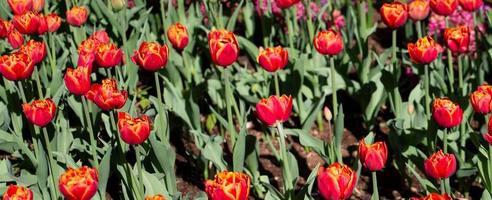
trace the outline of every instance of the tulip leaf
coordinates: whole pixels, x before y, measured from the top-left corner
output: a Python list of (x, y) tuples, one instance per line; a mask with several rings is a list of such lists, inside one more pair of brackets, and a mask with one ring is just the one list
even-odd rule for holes
[(106, 152), (99, 164), (98, 169), (99, 179), (98, 186), (98, 190), (100, 194), (105, 194), (106, 190), (106, 186), (111, 172), (110, 171), (111, 166), (109, 165), (111, 164), (110, 159), (111, 161), (112, 148), (110, 145), (106, 150)]

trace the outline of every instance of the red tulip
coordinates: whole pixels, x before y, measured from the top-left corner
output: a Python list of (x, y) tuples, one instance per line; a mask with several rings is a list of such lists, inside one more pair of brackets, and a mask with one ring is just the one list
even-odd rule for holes
[(247, 200), (249, 196), (250, 186), (250, 180), (249, 176), (243, 173), (239, 172), (229, 172), (225, 171), (219, 173), (215, 175), (215, 180), (207, 180), (205, 183), (205, 190), (208, 195), (208, 198), (212, 200)]
[(369, 145), (365, 143), (364, 139), (362, 139), (359, 143), (359, 150), (358, 148), (359, 155), (361, 162), (364, 166), (365, 167), (371, 171), (379, 171), (384, 168), (385, 165), (387, 160), (388, 150), (385, 142), (377, 142), (373, 144)]
[(456, 9), (458, 5), (458, 0), (430, 0), (430, 6), (432, 11), (439, 15), (447, 16), (452, 14)]
[(56, 32), (59, 28), (61, 25), (61, 19), (56, 13), (52, 13), (45, 16), (45, 19), (47, 23), (49, 33), (50, 32)]
[(105, 30), (101, 30), (99, 31), (95, 31), (90, 37), (90, 38), (98, 41), (102, 44), (106, 44), (110, 43), (110, 39), (106, 31)]
[(189, 40), (189, 38), (186, 26), (185, 26), (180, 23), (177, 23), (173, 25), (167, 30), (167, 36), (169, 40), (174, 48), (180, 50), (184, 49), (187, 45)]
[(118, 91), (117, 86), (116, 80), (109, 78), (102, 81), (102, 84), (93, 84), (90, 89), (85, 95), (88, 99), (95, 103), (97, 106), (103, 110), (119, 109), (123, 107), (126, 102), (128, 95), (126, 91)]
[(38, 24), (37, 33), (40, 35), (44, 34), (49, 31), (48, 23), (45, 16), (41, 15), (42, 14), (37, 14), (36, 16), (38, 19)]
[(439, 151), (433, 154), (428, 158), (424, 161), (424, 168), (427, 175), (435, 179), (440, 179), (447, 178), (454, 174), (456, 170), (456, 159), (454, 155), (452, 154), (444, 154), (442, 150), (439, 150)]
[(33, 11), (37, 13), (42, 11), (44, 7), (45, 3), (45, 0), (32, 0), (33, 6)]
[(16, 185), (9, 185), (3, 195), (3, 200), (32, 200), (33, 198), (33, 192), (29, 189), (25, 187)]
[(461, 123), (463, 116), (463, 112), (459, 105), (454, 103), (450, 100), (446, 98), (438, 98), (433, 101), (432, 108), (432, 115), (435, 122), (440, 126), (446, 128), (451, 128), (457, 126)]
[(95, 54), (96, 52), (96, 51), (101, 44), (102, 43), (98, 40), (93, 38), (89, 38), (83, 41), (82, 41), (78, 48), (78, 53), (81, 54)]
[(28, 120), (33, 124), (42, 127), (46, 126), (48, 123), (52, 121), (56, 113), (56, 106), (55, 104), (50, 98), (43, 100), (35, 100), (31, 103), (26, 103), (22, 104), (22, 108), (25, 115)]
[(26, 79), (26, 78), (30, 77), (33, 71), (34, 67), (34, 65), (32, 61), (28, 55), (22, 52), (17, 52), (10, 55), (5, 55), (1, 57), (0, 58), (0, 73), (7, 79), (13, 81)]
[(92, 70), (92, 66), (95, 59), (95, 54), (91, 54), (92, 53), (88, 54), (81, 54), (79, 55), (77, 65), (80, 66), (87, 66), (91, 68)]
[(33, 8), (33, 4), (32, 0), (7, 0), (8, 3), (14, 15), (22, 15), (32, 10)]
[(484, 138), (487, 142), (488, 143), (491, 145), (492, 145), (492, 118), (489, 118), (488, 125), (488, 132), (483, 135)]
[(63, 195), (67, 200), (89, 200), (96, 194), (98, 185), (98, 174), (96, 169), (91, 168), (84, 166), (76, 169), (69, 168), (63, 173), (59, 179), (59, 189)]
[(87, 93), (90, 89), (91, 85), (91, 81), (90, 76), (91, 71), (90, 67), (84, 66), (80, 66), (75, 69), (71, 68), (68, 68), (64, 77), (64, 81), (65, 85), (69, 92), (75, 95), (83, 95)]
[(409, 199), (411, 200), (452, 200), (452, 198), (447, 194), (442, 194), (432, 193), (424, 197), (419, 198), (413, 197)]
[(98, 65), (105, 68), (112, 67), (119, 65), (122, 61), (123, 57), (123, 53), (122, 50), (117, 48), (115, 44), (109, 43), (107, 44), (103, 44), (98, 47), (95, 55), (95, 59)]
[(400, 2), (394, 1), (396, 2), (389, 3), (385, 3), (380, 9), (380, 14), (383, 21), (387, 26), (393, 29), (396, 29), (405, 24), (408, 18), (407, 5)]
[(81, 7), (75, 6), (68, 10), (66, 12), (66, 19), (67, 21), (70, 25), (78, 27), (84, 24), (86, 21), (88, 17), (89, 12), (87, 8), (85, 7)]
[(34, 65), (35, 65), (42, 62), (42, 61), (46, 56), (47, 52), (46, 48), (46, 44), (44, 42), (40, 42), (33, 40), (29, 40), (25, 45), (21, 46), (20, 51), (21, 51), (28, 55), (31, 59)]
[(230, 32), (226, 30), (212, 30), (208, 35), (208, 41), (210, 53), (213, 62), (217, 65), (221, 66), (226, 67), (230, 65), (236, 61), (238, 56), (239, 50), (239, 46), (235, 36), (233, 32)]
[(492, 109), (491, 100), (492, 102), (492, 86), (485, 84), (484, 84), (480, 86), (479, 85), (478, 89), (470, 94), (470, 101), (475, 112), (484, 114), (489, 113)]
[(336, 162), (325, 168), (321, 166), (319, 169), (317, 179), (318, 189), (321, 196), (326, 200), (335, 200), (346, 199), (350, 197), (355, 186), (357, 182), (357, 174), (352, 169), (345, 165)]
[(12, 29), (13, 28), (11, 23), (8, 21), (1, 18), (0, 19), (0, 38), (4, 38), (8, 36)]
[(285, 9), (290, 7), (300, 2), (300, 0), (275, 0), (276, 5), (280, 8)]
[(39, 20), (38, 16), (31, 12), (28, 12), (22, 15), (15, 15), (13, 19), (12, 23), (14, 26), (20, 33), (25, 34), (32, 34), (37, 33), (39, 25)]
[(268, 99), (261, 99), (256, 105), (256, 115), (265, 125), (270, 126), (276, 126), (277, 123), (281, 123), (286, 121), (289, 119), (292, 109), (292, 97), (290, 96), (283, 95), (280, 97), (271, 95)]
[(414, 0), (408, 4), (408, 14), (410, 18), (414, 21), (420, 21), (426, 19), (430, 12), (430, 6), (428, 1), (426, 0)]
[(416, 43), (409, 43), (407, 46), (410, 57), (413, 63), (418, 64), (428, 64), (432, 62), (437, 58), (438, 54), (438, 49), (439, 47), (437, 43), (433, 40), (431, 36), (427, 36), (422, 38), (418, 39)]
[(10, 31), (7, 37), (9, 43), (12, 47), (12, 48), (16, 49), (23, 45), (24, 43), (24, 38), (22, 34), (16, 30), (15, 29), (11, 31)]
[(166, 66), (168, 59), (169, 51), (167, 45), (161, 45), (156, 42), (143, 42), (140, 46), (138, 50), (134, 52), (134, 54), (131, 59), (136, 64), (141, 68), (150, 71), (156, 71)]
[(314, 40), (314, 46), (318, 52), (324, 55), (331, 55), (331, 56), (339, 54), (343, 49), (344, 48), (342, 35), (341, 37), (340, 33), (339, 33), (332, 29), (328, 30), (326, 30), (318, 32), (318, 33)]
[(448, 47), (452, 52), (459, 53), (465, 53), (469, 50), (470, 38), (470, 28), (467, 26), (458, 26), (460, 27), (450, 28), (446, 29), (444, 33), (444, 39), (446, 42)]
[(159, 194), (160, 195), (149, 196), (145, 197), (145, 200), (166, 200), (165, 197)]
[(286, 50), (280, 46), (272, 48), (272, 47), (264, 49), (260, 48), (259, 54), (257, 58), (257, 62), (267, 71), (270, 72), (274, 72), (280, 69), (282, 69), (287, 65), (289, 61), (288, 58), (288, 54), (287, 50)]
[(459, 0), (459, 3), (461, 7), (465, 10), (469, 12), (473, 12), (480, 8), (483, 4), (483, 0)]
[(150, 120), (147, 115), (143, 115), (137, 118), (133, 118), (130, 114), (123, 112), (118, 112), (118, 126), (120, 134), (122, 139), (125, 143), (133, 145), (137, 145), (142, 143), (149, 137), (151, 129), (151, 124)]

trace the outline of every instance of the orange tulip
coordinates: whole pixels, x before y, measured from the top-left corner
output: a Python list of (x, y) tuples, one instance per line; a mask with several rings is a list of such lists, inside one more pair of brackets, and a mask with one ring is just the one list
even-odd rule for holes
[(150, 71), (156, 71), (166, 66), (168, 60), (169, 50), (166, 44), (162, 45), (156, 42), (143, 42), (140, 46), (138, 50), (134, 52), (134, 54), (131, 59), (136, 64), (141, 68)]
[(69, 168), (63, 173), (59, 179), (59, 189), (65, 198), (69, 200), (89, 200), (96, 194), (98, 185), (98, 174), (96, 169), (91, 168), (84, 166), (77, 169)]
[(10, 55), (5, 55), (1, 57), (0, 58), (0, 73), (7, 79), (13, 81), (26, 79), (26, 78), (30, 77), (33, 71), (34, 67), (34, 65), (32, 61), (28, 55), (22, 52), (17, 52)]
[(439, 150), (439, 151), (433, 154), (428, 158), (424, 161), (424, 168), (427, 175), (435, 179), (439, 179), (448, 178), (455, 173), (456, 169), (456, 159), (454, 155), (452, 154), (444, 154), (442, 150)]
[(7, 0), (8, 3), (14, 15), (22, 15), (32, 10), (33, 8), (33, 4), (32, 0)]
[(133, 145), (137, 145), (142, 143), (149, 137), (151, 129), (151, 124), (150, 119), (145, 114), (140, 117), (134, 118), (129, 114), (124, 112), (118, 112), (118, 128), (122, 139), (125, 143)]
[(465, 10), (469, 12), (471, 12), (475, 11), (483, 5), (483, 0), (459, 0), (459, 3), (461, 7)]
[(317, 36), (314, 39), (314, 46), (318, 52), (324, 55), (331, 55), (331, 56), (339, 54), (343, 49), (344, 48), (342, 35), (336, 31), (332, 29), (318, 32)]
[(429, 15), (430, 11), (430, 6), (428, 1), (426, 0), (414, 0), (408, 4), (408, 14), (410, 18), (414, 21), (420, 21), (424, 19)]
[(280, 46), (276, 47), (272, 47), (266, 49), (260, 48), (259, 54), (257, 58), (257, 61), (263, 68), (264, 69), (269, 72), (274, 72), (280, 69), (283, 69), (288, 63), (289, 62), (288, 57), (288, 53), (286, 49), (285, 49)]
[(6, 191), (4, 192), (2, 200), (32, 200), (33, 198), (33, 192), (29, 189), (25, 187), (16, 185), (9, 185)]
[(435, 122), (440, 126), (446, 128), (451, 128), (457, 126), (461, 123), (463, 116), (463, 112), (460, 106), (459, 105), (454, 103), (450, 100), (446, 98), (438, 98), (433, 101), (432, 108), (432, 116)]
[(34, 65), (35, 65), (41, 62), (46, 56), (47, 52), (45, 43), (41, 41), (41, 42), (33, 40), (29, 40), (26, 44), (21, 47), (20, 50), (21, 51), (28, 55), (31, 59)]
[(388, 154), (388, 150), (385, 142), (377, 142), (369, 145), (365, 143), (364, 139), (362, 139), (359, 143), (359, 150), (358, 148), (359, 155), (361, 162), (364, 166), (365, 167), (371, 171), (379, 171), (383, 169), (386, 163)]
[(321, 196), (326, 200), (335, 200), (346, 199), (350, 197), (355, 186), (357, 182), (357, 173), (347, 166), (336, 162), (325, 168), (321, 166), (319, 169), (317, 177), (318, 189)]
[(189, 41), (189, 38), (186, 26), (185, 26), (180, 23), (177, 23), (173, 25), (167, 30), (167, 35), (169, 40), (174, 48), (180, 50), (184, 49), (187, 45)]
[(79, 27), (85, 23), (88, 17), (89, 12), (87, 8), (85, 7), (74, 6), (69, 10), (66, 11), (66, 19), (67, 21), (70, 25)]
[(12, 47), (12, 48), (16, 49), (20, 47), (20, 46), (24, 44), (24, 37), (21, 33), (14, 29), (15, 30), (10, 31), (7, 37), (7, 39), (9, 43)]
[(103, 110), (119, 109), (123, 107), (126, 102), (128, 95), (126, 91), (118, 91), (116, 80), (109, 78), (103, 80), (101, 84), (93, 84), (90, 89), (85, 95), (88, 99), (95, 103), (97, 106)]
[(20, 33), (25, 34), (32, 34), (37, 33), (39, 25), (39, 19), (37, 15), (36, 15), (32, 12), (28, 12), (22, 15), (15, 15), (13, 19), (12, 23), (14, 26)]
[(380, 9), (380, 14), (383, 21), (387, 26), (393, 29), (396, 29), (405, 24), (408, 18), (407, 5), (400, 2), (394, 1), (396, 2), (389, 3), (385, 3)]
[(467, 26), (458, 26), (460, 27), (450, 28), (446, 29), (444, 33), (444, 39), (446, 42), (448, 47), (452, 52), (459, 53), (464, 53), (468, 51), (469, 50), (470, 40), (470, 28)]
[(221, 66), (226, 67), (230, 65), (236, 61), (238, 56), (239, 50), (239, 46), (235, 36), (233, 32), (230, 32), (226, 30), (212, 30), (208, 35), (208, 41), (210, 53), (213, 62), (217, 65)]
[(115, 44), (111, 43), (107, 43), (109, 44), (103, 44), (98, 46), (95, 56), (95, 59), (98, 65), (105, 68), (112, 67), (119, 65), (122, 61), (123, 57), (123, 53), (121, 49), (117, 48)]
[(432, 11), (439, 15), (447, 16), (452, 14), (456, 9), (458, 5), (458, 0), (430, 0), (430, 6)]
[(275, 0), (276, 5), (280, 8), (285, 9), (290, 7), (300, 2), (300, 0)]
[(409, 43), (407, 46), (410, 57), (413, 63), (418, 64), (428, 64), (432, 62), (437, 58), (438, 54), (438, 44), (433, 40), (431, 36), (427, 36), (422, 38), (418, 39), (416, 43)]
[(64, 77), (64, 81), (65, 85), (69, 92), (75, 95), (83, 95), (87, 93), (90, 89), (91, 85), (91, 81), (90, 76), (91, 72), (91, 68), (87, 66), (80, 66), (75, 69), (71, 68), (67, 68), (67, 70)]
[(61, 25), (61, 17), (59, 17), (56, 13), (52, 13), (45, 16), (45, 19), (47, 23), (49, 33), (50, 32), (56, 32), (59, 28)]
[(52, 121), (55, 116), (56, 112), (56, 106), (55, 104), (50, 98), (43, 100), (35, 100), (31, 103), (24, 103), (22, 106), (23, 111), (27, 119), (33, 124), (42, 127), (46, 126), (48, 123)]
[(159, 194), (160, 195), (149, 196), (145, 197), (145, 200), (165, 200), (165, 197)]
[(229, 172), (225, 171), (219, 173), (215, 175), (215, 180), (207, 180), (205, 183), (205, 190), (208, 195), (209, 199), (214, 200), (247, 200), (249, 196), (250, 186), (250, 177), (244, 173), (238, 172)]

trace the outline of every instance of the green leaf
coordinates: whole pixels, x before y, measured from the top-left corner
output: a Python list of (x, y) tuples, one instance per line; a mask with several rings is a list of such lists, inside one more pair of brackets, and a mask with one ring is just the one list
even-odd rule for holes
[(110, 159), (111, 161), (112, 148), (109, 144), (108, 146), (109, 146), (106, 150), (106, 152), (104, 156), (99, 164), (98, 169), (99, 179), (98, 190), (100, 194), (105, 194), (106, 190), (106, 186), (109, 178), (111, 165)]

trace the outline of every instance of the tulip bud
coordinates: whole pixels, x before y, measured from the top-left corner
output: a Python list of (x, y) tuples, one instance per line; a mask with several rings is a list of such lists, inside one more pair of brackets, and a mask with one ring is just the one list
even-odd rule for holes
[(45, 4), (45, 0), (32, 0), (33, 6), (32, 4), (33, 8), (33, 11), (37, 13), (41, 12), (43, 9)]
[(64, 77), (64, 81), (65, 85), (69, 92), (75, 95), (82, 95), (86, 94), (89, 90), (91, 86), (91, 82), (90, 75), (91, 71), (90, 67), (86, 66), (80, 66), (75, 69), (71, 68), (68, 68)]
[(411, 200), (452, 200), (452, 198), (447, 194), (442, 194), (432, 193), (424, 197), (419, 198), (413, 197), (409, 199)]
[(22, 52), (17, 52), (10, 55), (5, 55), (1, 57), (0, 58), (0, 73), (7, 79), (13, 81), (26, 79), (26, 78), (30, 77), (34, 69), (34, 65), (32, 61), (28, 55)]
[(320, 54), (333, 56), (338, 54), (342, 51), (344, 47), (342, 35), (341, 37), (340, 33), (339, 33), (332, 29), (328, 30), (319, 31), (317, 35), (314, 39), (314, 46), (316, 49)]
[(442, 150), (439, 150), (439, 151), (433, 154), (428, 158), (424, 161), (424, 168), (427, 175), (435, 179), (439, 179), (448, 178), (455, 173), (456, 169), (456, 159), (454, 155), (452, 154), (444, 154)]
[(345, 165), (335, 162), (325, 169), (322, 165), (319, 169), (317, 177), (317, 183), (319, 192), (322, 198), (326, 200), (335, 200), (346, 199), (350, 197), (355, 186), (357, 182), (357, 174), (352, 169)]
[(31, 103), (26, 103), (22, 104), (22, 108), (25, 115), (28, 120), (33, 124), (42, 127), (46, 126), (48, 123), (52, 121), (56, 113), (56, 106), (55, 104), (50, 98), (43, 100), (35, 100)]
[(285, 49), (280, 46), (272, 48), (272, 47), (264, 49), (260, 47), (258, 58), (257, 56), (257, 61), (260, 65), (264, 69), (269, 72), (274, 72), (280, 69), (283, 69), (288, 63), (289, 62), (288, 57), (288, 53), (286, 49)]
[(98, 65), (105, 68), (113, 67), (119, 65), (122, 61), (123, 57), (123, 53), (122, 50), (117, 48), (115, 44), (109, 43), (107, 44), (103, 44), (98, 47), (95, 55), (95, 59)]
[[(490, 112), (491, 110), (491, 106), (492, 94), (491, 96), (492, 89), (491, 86), (485, 84), (481, 86), (475, 91), (470, 94), (470, 101), (475, 112), (485, 114)], [(481, 89), (483, 88), (491, 88), (491, 89)]]
[(217, 65), (221, 66), (226, 67), (230, 65), (236, 61), (238, 56), (239, 50), (239, 46), (235, 36), (233, 32), (230, 32), (226, 30), (212, 30), (208, 35), (208, 41), (210, 53), (213, 62)]
[(483, 0), (459, 0), (459, 2), (460, 6), (464, 9), (463, 10), (470, 12), (473, 12), (480, 8), (483, 4)]
[(103, 80), (101, 84), (93, 84), (90, 89), (85, 95), (88, 99), (95, 103), (100, 109), (104, 110), (119, 109), (123, 107), (126, 102), (128, 95), (126, 91), (118, 91), (116, 80), (109, 78)]
[(324, 112), (324, 116), (327, 121), (331, 121), (333, 117), (332, 114), (331, 110), (327, 107), (324, 107), (323, 114)]
[(22, 15), (15, 15), (13, 19), (12, 23), (14, 26), (20, 33), (25, 34), (32, 34), (37, 33), (39, 25), (39, 20), (38, 16), (31, 12), (28, 12)]
[(444, 39), (446, 42), (448, 47), (452, 52), (459, 53), (465, 53), (469, 50), (470, 38), (470, 28), (467, 26), (458, 26), (460, 27), (450, 28), (446, 29), (444, 33)]
[(268, 99), (261, 99), (256, 105), (256, 115), (265, 125), (270, 126), (276, 126), (277, 123), (282, 123), (288, 120), (290, 116), (292, 109), (292, 96), (283, 95), (280, 97), (271, 95)]
[(282, 9), (286, 9), (300, 2), (300, 0), (275, 0), (276, 5), (280, 8)]
[(430, 0), (430, 6), (432, 11), (439, 15), (448, 16), (452, 14), (456, 9), (458, 5), (458, 0)]
[(189, 38), (186, 26), (183, 25), (179, 23), (177, 23), (168, 28), (167, 35), (167, 36), (172, 45), (175, 49), (180, 50), (184, 49), (187, 45), (189, 40)]
[(365, 143), (364, 139), (362, 139), (359, 143), (359, 149), (358, 149), (361, 162), (364, 166), (365, 167), (371, 171), (379, 171), (384, 168), (385, 164), (386, 164), (388, 152), (387, 148), (386, 143), (382, 142), (377, 142), (373, 144), (369, 145)]
[(21, 51), (28, 55), (31, 59), (34, 65), (35, 65), (42, 62), (42, 61), (46, 56), (47, 54), (46, 45), (44, 42), (40, 42), (33, 40), (29, 40), (26, 44), (21, 47), (20, 50)]
[(159, 194), (160, 195), (149, 196), (145, 197), (145, 200), (166, 200), (165, 197)]
[(56, 13), (52, 13), (45, 16), (45, 19), (47, 23), (49, 33), (50, 32), (56, 32), (59, 28), (61, 25), (61, 19)]
[(457, 126), (461, 123), (463, 116), (463, 112), (460, 106), (459, 105), (454, 103), (450, 100), (446, 98), (438, 98), (433, 101), (432, 108), (432, 116), (435, 122), (440, 126), (444, 128), (451, 128)]
[(422, 38), (418, 39), (416, 43), (409, 43), (407, 46), (410, 57), (413, 63), (418, 64), (428, 64), (432, 62), (437, 58), (438, 54), (438, 44), (433, 40), (431, 36), (427, 36)]
[(111, 0), (111, 5), (114, 11), (117, 12), (121, 10), (126, 7), (126, 0)]
[(167, 45), (161, 45), (156, 42), (143, 42), (140, 46), (138, 50), (134, 52), (134, 54), (131, 59), (136, 64), (141, 68), (145, 70), (152, 71), (156, 71), (166, 66), (168, 59), (169, 51)]
[(414, 21), (419, 21), (424, 20), (428, 16), (430, 12), (430, 8), (429, 3), (427, 0), (414, 0), (408, 4), (408, 14), (410, 18)]
[(148, 116), (144, 115), (140, 117), (136, 118), (132, 118), (130, 114), (123, 112), (118, 112), (118, 128), (121, 135), (122, 140), (126, 143), (132, 145), (137, 145), (142, 143), (149, 137), (151, 129), (151, 124)]
[(210, 200), (247, 200), (249, 196), (250, 186), (250, 177), (244, 173), (238, 172), (230, 172), (224, 171), (216, 174), (214, 180), (207, 180), (205, 183), (205, 190)]
[(32, 0), (7, 0), (8, 3), (14, 15), (22, 15), (32, 10), (33, 8), (33, 4)]
[(33, 192), (29, 189), (25, 187), (16, 185), (9, 185), (3, 195), (2, 199), (5, 200), (33, 200)]
[(98, 174), (96, 169), (90, 168), (86, 166), (81, 167), (76, 169), (69, 168), (63, 173), (59, 179), (59, 190), (67, 200), (89, 200), (96, 194), (98, 185)]
[(385, 3), (380, 9), (380, 14), (383, 21), (387, 26), (393, 29), (396, 29), (405, 24), (408, 18), (407, 5), (400, 2), (394, 1), (396, 2), (389, 3)]
[(12, 48), (16, 49), (20, 47), (20, 46), (24, 44), (24, 38), (22, 34), (16, 30), (12, 30), (8, 35), (7, 37), (8, 41)]
[(68, 10), (66, 12), (66, 19), (67, 21), (70, 25), (78, 27), (84, 24), (86, 21), (88, 17), (88, 9), (85, 7), (81, 7), (75, 6)]

